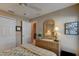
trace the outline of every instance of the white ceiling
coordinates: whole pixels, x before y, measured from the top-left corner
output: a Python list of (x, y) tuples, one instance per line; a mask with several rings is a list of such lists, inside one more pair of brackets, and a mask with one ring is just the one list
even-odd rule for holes
[[(0, 9), (6, 11), (11, 10), (9, 12), (13, 13), (13, 11), (16, 15), (23, 16), (28, 18), (32, 18), (40, 16), (45, 14), (59, 10), (70, 6), (75, 4), (73, 3), (28, 3), (27, 6), (21, 5), (20, 5), (17, 3), (0, 3)], [(25, 15), (24, 16), (24, 14), (25, 14)]]

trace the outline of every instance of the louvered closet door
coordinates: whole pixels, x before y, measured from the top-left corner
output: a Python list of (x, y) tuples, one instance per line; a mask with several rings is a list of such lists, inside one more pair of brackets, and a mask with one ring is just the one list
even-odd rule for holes
[(22, 44), (25, 45), (26, 45), (31, 42), (31, 23), (26, 21), (23, 21), (22, 24)]
[(3, 48), (3, 50), (12, 48), (16, 47), (16, 28), (15, 30), (16, 25), (16, 21), (10, 18), (5, 17), (1, 17), (0, 15), (0, 50), (2, 50)]

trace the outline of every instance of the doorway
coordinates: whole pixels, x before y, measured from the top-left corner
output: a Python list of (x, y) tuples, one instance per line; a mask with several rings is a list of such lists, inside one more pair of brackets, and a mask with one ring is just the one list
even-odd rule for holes
[(33, 44), (35, 44), (36, 34), (36, 22), (32, 22), (32, 32), (31, 39)]

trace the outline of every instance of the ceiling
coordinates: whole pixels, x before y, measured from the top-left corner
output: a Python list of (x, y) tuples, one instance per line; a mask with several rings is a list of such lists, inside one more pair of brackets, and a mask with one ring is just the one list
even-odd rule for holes
[(75, 4), (73, 3), (24, 3), (26, 4), (22, 3), (0, 3), (0, 10), (3, 10), (8, 12), (13, 13), (17, 15), (26, 17), (30, 19), (33, 18), (44, 15), (45, 14), (59, 10), (70, 6)]

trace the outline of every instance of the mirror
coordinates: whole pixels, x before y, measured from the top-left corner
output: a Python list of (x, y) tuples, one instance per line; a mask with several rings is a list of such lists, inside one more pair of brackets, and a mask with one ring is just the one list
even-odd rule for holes
[(54, 36), (54, 30), (55, 24), (54, 20), (46, 20), (45, 22), (44, 20), (43, 27), (44, 38), (48, 39), (52, 39)]

